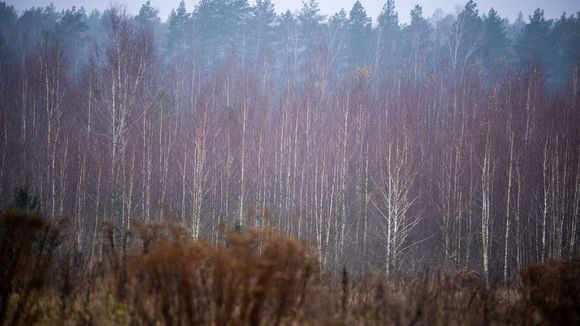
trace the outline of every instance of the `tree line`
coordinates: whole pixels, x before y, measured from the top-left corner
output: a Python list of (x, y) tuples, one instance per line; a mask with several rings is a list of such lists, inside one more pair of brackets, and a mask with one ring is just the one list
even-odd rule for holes
[(510, 24), (493, 9), (481, 16), (473, 0), (455, 15), (425, 18), (419, 5), (412, 9), (410, 24), (400, 24), (393, 0), (387, 1), (374, 25), (358, 0), (348, 15), (344, 10), (329, 17), (322, 15), (315, 0), (304, 1), (300, 12), (277, 14), (270, 0), (259, 0), (252, 6), (245, 0), (201, 0), (190, 14), (182, 1), (164, 23), (148, 1), (134, 17), (118, 6), (88, 14), (80, 7), (59, 11), (53, 6), (29, 9), (19, 14), (10, 6), (0, 2), (0, 120), (2, 133), (0, 165), (0, 197), (5, 206), (25, 187), (46, 217), (73, 216), (78, 250), (95, 260), (102, 259), (103, 225), (113, 225), (120, 243), (136, 219), (148, 222), (171, 219), (186, 224), (190, 237), (222, 242), (226, 231), (255, 227), (272, 227), (309, 242), (316, 248), (322, 265), (327, 269), (382, 270), (388, 275), (405, 275), (425, 268), (481, 270), (486, 277), (508, 280), (531, 261), (578, 257), (578, 224), (580, 217), (580, 92), (578, 64), (580, 60), (580, 14), (549, 20), (541, 9)]

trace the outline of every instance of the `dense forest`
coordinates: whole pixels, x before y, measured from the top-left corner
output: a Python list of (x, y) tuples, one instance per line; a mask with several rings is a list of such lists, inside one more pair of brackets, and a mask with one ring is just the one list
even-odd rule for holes
[(374, 22), (358, 0), (351, 9), (325, 17), (314, 0), (304, 1), (301, 11), (277, 13), (270, 0), (201, 0), (190, 13), (182, 1), (165, 21), (147, 1), (135, 17), (120, 6), (88, 13), (82, 8), (33, 7), (20, 13), (0, 1), (0, 211), (13, 206), (42, 214), (49, 220), (69, 216), (76, 251), (92, 263), (103, 260), (109, 225), (117, 247), (128, 241), (127, 233), (143, 223), (170, 221), (184, 224), (188, 238), (221, 245), (230, 231), (241, 233), (253, 228), (270, 229), (311, 244), (323, 271), (379, 271), (388, 276), (413, 275), (425, 270), (477, 270), (488, 279), (510, 281), (528, 263), (579, 257), (580, 232), (580, 13), (547, 20), (541, 8), (510, 23), (494, 10), (481, 14), (473, 0), (456, 13), (425, 18), (419, 5), (410, 12), (410, 23), (400, 24), (394, 0), (388, 0)]

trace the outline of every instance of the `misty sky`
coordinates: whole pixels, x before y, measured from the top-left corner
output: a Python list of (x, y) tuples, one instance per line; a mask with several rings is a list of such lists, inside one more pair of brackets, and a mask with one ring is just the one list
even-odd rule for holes
[[(564, 12), (571, 14), (580, 11), (580, 1), (576, 0), (480, 0), (476, 2), (481, 13), (487, 13), (492, 6), (496, 9), (502, 17), (506, 17), (513, 21), (520, 10), (526, 18), (537, 8), (543, 8), (546, 16), (550, 18), (557, 18)], [(146, 0), (97, 1), (91, 0), (8, 0), (7, 3), (13, 5), (18, 11), (34, 6), (46, 6), (52, 2), (59, 9), (84, 6), (89, 11), (96, 9), (103, 10), (112, 3), (124, 4), (132, 15), (138, 13), (140, 7)], [(396, 8), (399, 13), (399, 18), (402, 23), (408, 22), (409, 12), (415, 4), (422, 5), (425, 16), (430, 16), (439, 8), (448, 13), (455, 13), (459, 7), (463, 6), (467, 0), (396, 0)], [(337, 12), (342, 8), (349, 12), (355, 0), (319, 0), (320, 7), (324, 14), (328, 15)], [(164, 21), (172, 9), (177, 7), (179, 0), (151, 0), (152, 5), (159, 9), (161, 17)], [(303, 5), (301, 0), (272, 0), (277, 12), (289, 10), (296, 11)], [(361, 0), (361, 2), (374, 21), (386, 0)], [(185, 2), (190, 12), (198, 0), (190, 0)], [(254, 4), (253, 0), (248, 1)]]

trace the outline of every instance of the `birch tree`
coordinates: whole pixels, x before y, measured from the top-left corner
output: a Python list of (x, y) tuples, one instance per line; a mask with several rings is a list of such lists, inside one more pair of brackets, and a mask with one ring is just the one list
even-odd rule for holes
[(421, 220), (421, 213), (413, 209), (420, 197), (414, 190), (416, 174), (413, 169), (412, 146), (408, 137), (398, 140), (389, 140), (387, 144), (385, 162), (378, 177), (373, 180), (375, 190), (372, 198), (372, 202), (379, 216), (382, 228), (382, 233), (385, 249), (385, 272), (387, 276), (397, 272), (400, 265), (403, 253), (413, 245), (409, 241), (411, 233), (418, 225)]

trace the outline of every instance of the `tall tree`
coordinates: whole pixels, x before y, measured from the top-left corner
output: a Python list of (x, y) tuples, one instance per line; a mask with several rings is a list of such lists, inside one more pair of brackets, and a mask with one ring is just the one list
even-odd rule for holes
[(197, 32), (198, 41), (197, 48), (203, 53), (204, 59), (208, 64), (212, 65), (216, 63), (225, 63), (228, 56), (233, 53), (238, 55), (244, 64), (247, 57), (249, 32), (247, 24), (250, 17), (250, 7), (247, 0), (202, 0), (197, 4), (193, 14), (195, 28)]
[[(165, 40), (165, 51), (170, 54), (183, 52), (191, 47), (192, 40), (190, 31), (192, 30), (191, 22), (191, 18), (185, 7), (185, 1), (181, 0), (177, 9), (178, 10), (172, 10), (167, 20), (167, 32)], [(145, 10), (149, 15), (150, 11)]]
[(395, 76), (394, 72), (397, 68), (397, 63), (400, 62), (401, 30), (398, 19), (398, 14), (395, 10), (395, 0), (388, 0), (382, 9), (377, 20), (378, 25), (376, 29), (376, 42), (374, 46), (374, 69), (376, 78), (391, 79)]
[(533, 14), (529, 16), (529, 23), (526, 25), (516, 43), (516, 51), (519, 56), (521, 61), (524, 65), (531, 60), (539, 60), (540, 62), (544, 62), (544, 56), (547, 50), (551, 48), (552, 42), (549, 37), (550, 29), (552, 24), (552, 20), (546, 20), (544, 16), (544, 11), (540, 9), (536, 9)]
[(125, 12), (113, 6), (105, 15), (105, 26), (107, 33), (106, 59), (103, 67), (96, 67), (102, 71), (97, 73), (100, 77), (99, 93), (101, 97), (98, 110), (100, 119), (99, 124), (100, 132), (106, 136), (107, 143), (105, 145), (110, 154), (109, 194), (108, 209), (114, 223), (123, 234), (130, 228), (129, 219), (133, 207), (130, 208), (132, 188), (131, 180), (134, 170), (127, 170), (133, 160), (129, 145), (130, 127), (135, 125), (136, 121), (147, 107), (146, 103), (150, 95), (144, 91), (153, 70), (154, 48), (152, 35), (144, 30), (137, 30)]
[(482, 23), (481, 19), (479, 15), (476, 3), (470, 0), (459, 14), (452, 27), (448, 42), (450, 61), (455, 80), (460, 80), (468, 68), (473, 65), (485, 43), (484, 34), (481, 27)]
[(349, 58), (349, 63), (352, 65), (367, 65), (368, 63), (370, 42), (371, 26), (371, 18), (367, 16), (366, 12), (360, 1), (356, 1), (351, 10), (349, 15), (348, 26), (348, 34), (347, 51)]
[(303, 5), (297, 16), (297, 20), (299, 24), (299, 36), (302, 47), (303, 57), (307, 60), (318, 51), (317, 45), (321, 37), (322, 26), (327, 16), (320, 14), (319, 4), (317, 0), (303, 0)]
[(554, 22), (553, 27), (550, 31), (549, 38), (553, 43), (552, 51), (547, 51), (545, 55), (545, 63), (548, 70), (550, 85), (560, 87), (567, 82), (572, 72), (580, 63), (580, 46), (578, 43), (580, 40), (580, 17), (567, 17), (564, 12), (560, 18)]
[(274, 10), (274, 6), (270, 0), (257, 0), (251, 11), (251, 17), (249, 23), (249, 30), (251, 34), (250, 38), (254, 47), (254, 69), (257, 69), (259, 62), (266, 64), (267, 60), (266, 56), (271, 55), (274, 38), (274, 33), (277, 15)]
[(87, 64), (88, 50), (88, 41), (86, 34), (89, 28), (86, 22), (87, 17), (83, 8), (77, 10), (74, 6), (72, 9), (63, 11), (61, 18), (55, 27), (57, 33), (62, 42), (68, 58), (72, 63), (70, 72), (74, 80), (78, 80), (81, 76), (82, 68)]
[[(142, 5), (139, 11), (139, 13), (135, 18), (135, 19), (140, 25), (149, 24), (155, 24), (159, 23), (160, 20), (158, 15), (159, 11), (151, 5), (150, 1), (148, 0), (147, 2)], [(180, 8), (179, 6), (178, 10), (182, 10), (181, 2), (180, 4)], [(174, 15), (170, 15), (171, 18)]]
[(422, 6), (416, 5), (410, 13), (412, 23), (403, 29), (405, 48), (405, 55), (408, 59), (411, 68), (409, 70), (411, 78), (416, 85), (425, 73), (425, 64), (431, 41), (430, 36), (432, 29), (428, 22), (423, 16)]
[(501, 18), (495, 9), (491, 8), (487, 15), (483, 19), (484, 36), (485, 44), (482, 49), (481, 54), (483, 60), (486, 65), (485, 69), (489, 72), (495, 67), (505, 67), (509, 61), (510, 57), (510, 43), (507, 37), (505, 23)]

